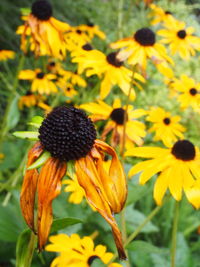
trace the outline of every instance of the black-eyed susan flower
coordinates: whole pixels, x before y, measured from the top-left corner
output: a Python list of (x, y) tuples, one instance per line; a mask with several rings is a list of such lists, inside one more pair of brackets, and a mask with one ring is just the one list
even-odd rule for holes
[[(128, 37), (117, 41), (113, 43), (110, 44), (111, 48), (115, 49), (119, 49), (120, 47), (121, 51), (118, 54), (117, 58), (121, 61), (128, 59), (128, 63), (132, 65), (138, 64), (142, 69), (142, 70), (146, 70), (147, 60), (147, 59), (151, 59), (155, 64), (157, 67), (157, 64), (163, 63), (167, 64), (169, 61), (169, 63), (173, 63), (172, 59), (167, 55), (167, 52), (164, 46), (156, 41), (156, 36), (154, 32), (149, 28), (142, 28), (137, 31), (136, 31), (132, 37)], [(169, 66), (168, 69), (170, 69)]]
[(196, 36), (193, 35), (193, 34), (195, 30), (193, 27), (186, 27), (185, 23), (181, 21), (175, 20), (172, 16), (165, 21), (164, 26), (165, 28), (158, 31), (157, 34), (163, 37), (164, 38), (160, 41), (165, 44), (169, 44), (169, 47), (173, 55), (177, 53), (184, 59), (189, 59), (191, 55), (194, 56), (196, 52), (195, 50), (200, 50), (200, 38)]
[(52, 80), (56, 79), (57, 77), (56, 75), (49, 73), (50, 74), (45, 74), (45, 73), (40, 70), (42, 69), (38, 69), (34, 70), (24, 70), (20, 71), (18, 78), (21, 80), (28, 80), (32, 81), (31, 87), (31, 91), (33, 92), (37, 92), (42, 95), (44, 94), (48, 95), (52, 93), (56, 93), (58, 91), (56, 86)]
[(189, 188), (185, 190), (185, 193), (188, 200), (196, 209), (199, 209), (200, 207), (200, 179), (197, 180), (196, 179), (192, 187)]
[(142, 138), (146, 136), (145, 125), (136, 119), (139, 118), (146, 114), (146, 111), (142, 109), (134, 109), (132, 105), (128, 105), (127, 116), (125, 116), (125, 107), (122, 106), (120, 99), (115, 99), (112, 106), (110, 106), (104, 102), (100, 100), (96, 103), (92, 103), (82, 104), (80, 107), (93, 114), (90, 116), (93, 121), (104, 120), (108, 121), (104, 128), (102, 135), (103, 140), (112, 130), (111, 143), (114, 147), (119, 144), (122, 146), (123, 142), (123, 133), (124, 123), (125, 117), (127, 117), (126, 126), (126, 146), (133, 142), (140, 146), (144, 143)]
[(97, 258), (109, 267), (122, 267), (122, 265), (115, 263), (108, 264), (113, 257), (113, 253), (107, 252), (106, 246), (100, 245), (95, 246), (93, 241), (91, 237), (87, 236), (80, 238), (78, 234), (73, 234), (69, 236), (65, 234), (60, 234), (50, 237), (51, 243), (46, 246), (46, 250), (52, 252), (58, 252), (59, 254), (53, 261), (51, 264), (51, 267), (77, 267), (75, 266), (84, 267), (89, 267)]
[(78, 26), (77, 28), (82, 31), (87, 33), (88, 37), (89, 35), (90, 40), (94, 38), (95, 35), (104, 40), (106, 37), (105, 33), (101, 31), (98, 25), (94, 25), (93, 23), (89, 23), (87, 24), (83, 24)]
[(193, 145), (190, 141), (186, 140), (179, 140), (171, 148), (149, 147), (137, 147), (130, 149), (132, 150), (127, 151), (126, 156), (132, 156), (146, 158), (150, 158), (147, 160), (139, 163), (134, 166), (130, 169), (129, 175), (130, 177), (140, 172), (141, 172), (139, 180), (142, 185), (146, 183), (151, 177), (158, 173), (159, 174), (156, 180), (154, 187), (154, 198), (157, 204), (160, 205), (162, 204), (162, 200), (168, 188), (172, 196), (176, 199), (174, 200), (180, 201), (182, 197), (182, 191), (186, 192), (194, 186), (195, 182), (200, 179), (200, 153), (198, 148)]
[(74, 89), (74, 87), (71, 83), (67, 82), (65, 78), (60, 78), (56, 83), (59, 88), (63, 91), (64, 95), (70, 98), (72, 98), (79, 93)]
[(147, 115), (146, 120), (152, 122), (153, 126), (147, 131), (151, 132), (155, 132), (155, 135), (153, 139), (154, 141), (158, 141), (161, 140), (164, 144), (165, 146), (170, 147), (178, 140), (176, 139), (182, 139), (184, 138), (183, 133), (186, 129), (179, 123), (181, 119), (180, 116), (172, 116), (170, 112), (165, 111), (163, 108), (157, 107), (158, 108), (152, 107), (150, 111), (148, 113), (148, 117)]
[(172, 79), (169, 85), (171, 89), (173, 89), (177, 98), (180, 103), (181, 108), (184, 109), (188, 108), (190, 106), (195, 110), (199, 110), (200, 106), (200, 83), (196, 82), (193, 78), (186, 76), (188, 75), (182, 74), (179, 79), (176, 78)]
[(13, 59), (15, 56), (15, 52), (11, 50), (6, 50), (0, 49), (0, 61), (4, 61), (8, 59)]
[[(22, 212), (26, 222), (31, 229), (38, 234), (38, 243), (40, 251), (43, 248), (47, 240), (52, 222), (52, 200), (57, 197), (61, 190), (61, 181), (66, 173), (67, 165), (67, 161), (75, 161), (75, 171), (79, 185), (83, 188), (86, 197), (88, 201), (104, 218), (111, 226), (120, 258), (126, 258), (123, 247), (121, 234), (114, 217), (114, 213), (119, 213), (122, 209), (125, 203), (127, 195), (127, 189), (125, 176), (120, 162), (114, 149), (105, 143), (96, 139), (96, 132), (93, 124), (82, 110), (72, 107), (61, 106), (52, 110), (42, 122), (32, 124), (39, 127), (39, 134), (36, 132), (28, 132), (24, 135), (20, 132), (16, 132), (15, 136), (25, 137), (32, 136), (39, 140), (29, 152), (28, 159), (27, 168), (23, 182), (20, 200)], [(110, 155), (112, 159), (109, 172), (106, 171), (103, 165), (104, 154)], [(34, 222), (35, 213), (34, 208), (35, 198), (37, 194), (37, 227)], [(41, 165), (43, 159), (43, 165), (40, 172), (36, 169)], [(38, 167), (38, 161), (41, 163)]]
[(150, 12), (150, 16), (152, 19), (151, 24), (154, 25), (159, 23), (162, 22), (166, 21), (171, 15), (172, 17), (172, 13), (170, 11), (166, 10), (166, 11), (160, 7), (154, 4), (151, 4), (150, 7), (152, 10), (152, 12)]
[(75, 50), (80, 47), (86, 43), (90, 42), (91, 39), (85, 31), (80, 30), (78, 26), (76, 27), (71, 27), (69, 31), (66, 32), (64, 36), (65, 36), (66, 48), (69, 52)]
[[(117, 53), (113, 52), (107, 55), (98, 50), (89, 50), (80, 56), (73, 56), (72, 62), (78, 63), (78, 73), (83, 73), (81, 72), (86, 71), (86, 76), (97, 75), (103, 78), (101, 83), (100, 90), (100, 98), (103, 99), (110, 93), (111, 89), (114, 85), (118, 85), (123, 92), (127, 95), (130, 89), (130, 85), (132, 78), (132, 71), (124, 66), (122, 61), (117, 60)], [(145, 82), (145, 80), (139, 73), (135, 72), (133, 77), (141, 82)], [(131, 91), (131, 99), (135, 99), (135, 93), (133, 88)], [(139, 85), (134, 79), (133, 84)]]
[(25, 19), (25, 24), (17, 31), (21, 36), (21, 47), (24, 52), (26, 52), (28, 47), (34, 52), (36, 56), (47, 55), (62, 59), (66, 56), (66, 50), (64, 37), (64, 33), (70, 29), (70, 26), (66, 23), (60, 21), (56, 19), (52, 16), (53, 12), (51, 4), (45, 0), (36, 0), (32, 5), (31, 12)]
[(70, 203), (79, 204), (81, 203), (85, 196), (85, 192), (82, 187), (78, 183), (76, 175), (74, 175), (73, 179), (65, 179), (63, 182), (64, 186), (65, 184), (66, 186), (64, 190), (66, 192), (70, 192), (70, 195), (68, 200)]
[(32, 93), (29, 90), (26, 95), (20, 97), (18, 104), (20, 109), (24, 109), (22, 108), (25, 107), (25, 106), (29, 108), (35, 106), (44, 99), (43, 96), (39, 95), (36, 95)]
[(81, 87), (86, 87), (87, 83), (86, 82), (80, 75), (75, 72), (68, 71), (64, 70), (62, 70), (61, 72), (60, 70), (60, 75), (62, 75), (64, 80), (68, 81), (73, 85), (77, 85)]

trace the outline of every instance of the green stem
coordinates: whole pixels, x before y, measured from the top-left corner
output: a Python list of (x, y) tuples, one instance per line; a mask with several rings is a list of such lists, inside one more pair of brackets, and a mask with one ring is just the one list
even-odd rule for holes
[(176, 256), (176, 252), (177, 236), (178, 221), (179, 215), (179, 203), (180, 202), (176, 201), (174, 209), (174, 216), (172, 232), (172, 238), (171, 255), (171, 267), (175, 267)]
[(24, 267), (30, 267), (32, 262), (32, 260), (34, 253), (36, 243), (37, 237), (32, 231), (31, 233), (30, 240), (28, 245), (28, 249), (26, 257), (24, 264)]
[(118, 28), (118, 39), (121, 39), (123, 37), (122, 26), (123, 10), (123, 2), (124, 2), (123, 0), (119, 0), (118, 7), (118, 26), (117, 24)]

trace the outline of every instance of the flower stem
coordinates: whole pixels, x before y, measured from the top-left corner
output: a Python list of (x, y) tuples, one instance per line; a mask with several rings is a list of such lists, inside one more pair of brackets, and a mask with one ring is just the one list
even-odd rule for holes
[(179, 213), (179, 203), (180, 202), (176, 201), (174, 209), (174, 216), (172, 232), (172, 238), (171, 255), (171, 267), (175, 267), (176, 253), (177, 234), (178, 223)]
[(32, 262), (32, 260), (34, 253), (36, 243), (37, 237), (33, 232), (31, 232), (30, 239), (27, 250), (28, 250), (27, 253), (25, 263), (24, 261), (24, 266), (26, 267), (30, 267)]

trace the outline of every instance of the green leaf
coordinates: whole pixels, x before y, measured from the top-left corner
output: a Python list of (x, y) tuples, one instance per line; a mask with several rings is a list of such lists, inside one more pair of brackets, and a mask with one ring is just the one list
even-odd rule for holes
[[(26, 229), (20, 234), (17, 241), (16, 250), (16, 267), (29, 267), (31, 263), (31, 259), (29, 253), (30, 255), (30, 245), (29, 247), (31, 240), (31, 231), (30, 229)], [(32, 245), (34, 246), (34, 244)], [(34, 247), (32, 248), (34, 249)]]
[(28, 124), (33, 126), (37, 128), (39, 128), (41, 125), (44, 119), (42, 118), (44, 117), (38, 116), (34, 116)]
[(10, 104), (7, 116), (6, 124), (5, 128), (8, 130), (9, 130), (15, 127), (17, 124), (20, 118), (20, 114), (18, 106), (18, 96), (16, 96), (12, 101)]
[(44, 152), (43, 152), (41, 156), (30, 166), (29, 166), (28, 170), (29, 170), (41, 167), (46, 161), (50, 156), (50, 153), (46, 151)]
[(38, 137), (39, 133), (35, 131), (17, 131), (13, 133), (14, 136), (19, 138), (26, 139), (26, 138), (30, 140), (39, 140)]
[(81, 223), (83, 222), (79, 219), (75, 218), (71, 218), (67, 217), (69, 218), (56, 219), (53, 221), (51, 229), (51, 233), (63, 229), (67, 227), (75, 224)]
[(137, 251), (141, 251), (145, 254), (154, 253), (162, 253), (162, 250), (159, 248), (153, 245), (148, 242), (142, 241), (134, 241), (128, 245), (127, 248), (130, 250)]

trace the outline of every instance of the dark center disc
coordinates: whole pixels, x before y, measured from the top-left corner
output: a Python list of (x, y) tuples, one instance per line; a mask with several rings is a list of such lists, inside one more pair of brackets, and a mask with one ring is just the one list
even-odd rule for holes
[(180, 160), (186, 161), (193, 160), (195, 157), (195, 148), (193, 144), (190, 141), (186, 140), (180, 140), (176, 142), (172, 148), (171, 153), (178, 159), (182, 159)]
[(33, 15), (38, 19), (43, 21), (47, 21), (52, 16), (53, 12), (51, 4), (48, 1), (44, 0), (39, 0), (35, 2), (32, 5), (31, 11), (32, 15)]

